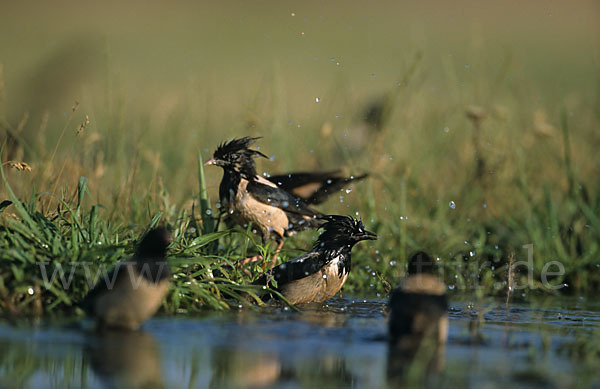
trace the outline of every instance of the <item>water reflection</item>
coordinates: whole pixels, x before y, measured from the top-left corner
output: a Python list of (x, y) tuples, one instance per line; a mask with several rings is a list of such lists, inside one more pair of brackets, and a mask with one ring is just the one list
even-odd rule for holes
[(309, 360), (299, 361), (291, 360), (285, 356), (274, 352), (229, 348), (221, 348), (212, 351), (212, 374), (210, 386), (214, 388), (230, 387), (235, 388), (248, 388), (281, 386), (299, 384), (303, 387), (324, 386), (351, 386), (357, 380), (348, 369), (344, 358), (338, 356), (328, 355)]
[(272, 353), (259, 353), (240, 350), (222, 348), (214, 350), (212, 356), (212, 368), (211, 387), (222, 387), (226, 386), (237, 387), (263, 387), (272, 385), (285, 376), (282, 372), (282, 366), (278, 356)]
[(326, 311), (314, 309), (315, 310), (309, 310), (305, 308), (306, 310), (300, 313), (298, 317), (302, 321), (313, 324), (322, 326), (328, 328), (343, 327), (348, 319), (348, 314), (341, 314), (337, 312)]
[(165, 386), (163, 381), (160, 352), (155, 338), (150, 334), (141, 331), (137, 332), (112, 331), (99, 334), (90, 334), (84, 349), (85, 355), (89, 358), (93, 371), (107, 387), (148, 388), (161, 388)]
[(445, 366), (445, 343), (440, 342), (436, 339), (431, 338), (412, 345), (413, 339), (406, 339), (406, 343), (402, 345), (394, 345), (390, 344), (388, 347), (387, 376), (388, 382), (393, 387), (410, 385), (420, 383), (418, 384), (429, 386), (436, 386), (437, 378), (437, 373), (442, 372)]
[[(364, 387), (372, 388), (419, 386), (508, 386), (536, 382), (551, 382), (563, 387), (573, 386), (587, 374), (588, 383), (600, 385), (596, 368), (590, 372), (556, 351), (561, 345), (573, 341), (573, 334), (585, 334), (600, 324), (600, 305), (589, 304), (574, 308), (574, 304), (556, 305), (552, 308), (514, 304), (507, 312), (502, 304), (478, 305), (453, 303), (449, 312), (450, 332), (446, 348), (389, 349), (386, 341), (387, 321), (384, 302), (345, 299), (306, 309), (298, 313), (275, 307), (254, 312), (211, 313), (201, 317), (157, 317), (146, 323), (140, 333), (109, 333), (102, 336), (56, 325), (33, 327), (10, 327), (0, 323), (0, 387), (85, 387), (90, 388), (123, 387), (231, 388), (246, 387)], [(469, 322), (481, 316), (480, 336), (485, 337), (485, 342), (474, 341)]]

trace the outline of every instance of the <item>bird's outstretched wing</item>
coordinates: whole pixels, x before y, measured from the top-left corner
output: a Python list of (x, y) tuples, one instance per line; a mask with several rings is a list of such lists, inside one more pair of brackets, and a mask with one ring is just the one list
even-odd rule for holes
[(325, 172), (301, 172), (270, 176), (268, 179), (284, 190), (302, 199), (308, 204), (319, 204), (325, 201), (328, 197), (337, 192), (346, 185), (353, 181), (357, 181), (363, 179), (369, 175), (365, 174), (348, 177), (341, 176), (339, 170)]

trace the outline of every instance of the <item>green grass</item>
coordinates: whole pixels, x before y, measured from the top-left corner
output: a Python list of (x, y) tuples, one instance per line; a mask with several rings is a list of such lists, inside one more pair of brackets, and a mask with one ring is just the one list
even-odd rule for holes
[[(186, 4), (186, 11), (166, 12), (158, 3), (142, 7), (111, 4), (88, 8), (75, 4), (34, 9), (16, 4), (0, 17), (0, 64), (0, 132), (4, 135), (3, 164), (5, 177), (0, 192), (2, 207), (0, 241), (0, 313), (68, 312), (88, 289), (77, 270), (71, 292), (41, 288), (38, 261), (66, 267), (82, 261), (105, 266), (129, 256), (139, 235), (156, 222), (167, 224), (175, 230), (175, 241), (169, 253), (177, 278), (164, 310), (171, 312), (238, 306), (240, 293), (250, 291), (249, 277), (227, 265), (259, 250), (258, 237), (238, 227), (213, 236), (220, 169), (195, 170), (222, 140), (235, 136), (264, 136), (258, 145), (273, 161), (259, 161), (259, 170), (274, 173), (299, 170), (344, 168), (350, 175), (369, 171), (371, 176), (318, 208), (324, 212), (357, 215), (381, 237), (378, 241), (360, 244), (354, 250), (352, 274), (342, 292), (383, 297), (404, 274), (407, 258), (413, 250), (423, 249), (438, 257), (445, 279), (454, 290), (477, 295), (506, 295), (507, 259), (514, 252), (515, 261), (527, 261), (526, 245), (533, 244), (533, 286), (514, 295), (567, 293), (594, 294), (600, 288), (600, 191), (598, 186), (600, 105), (594, 2), (576, 9), (558, 4), (506, 5), (488, 8), (466, 2), (460, 14), (441, 3), (433, 10), (415, 5), (380, 3), (369, 8), (370, 16), (352, 7), (274, 3), (262, 9), (239, 4), (231, 9), (213, 4)], [(306, 232), (287, 240), (281, 260), (287, 260), (310, 248), (317, 232)], [(541, 288), (541, 273), (551, 260), (564, 265), (564, 276), (551, 276), (551, 285), (569, 285), (557, 291)], [(6, 161), (27, 162), (32, 171), (16, 171)], [(366, 113), (376, 101), (382, 113), (378, 122)], [(33, 22), (39, 29), (23, 31), (21, 20)], [(518, 286), (524, 284), (525, 270), (514, 274)]]

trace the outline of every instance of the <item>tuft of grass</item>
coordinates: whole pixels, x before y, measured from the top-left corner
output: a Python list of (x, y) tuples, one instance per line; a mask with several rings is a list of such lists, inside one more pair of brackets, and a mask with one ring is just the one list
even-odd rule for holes
[[(67, 314), (77, 312), (76, 308), (87, 292), (117, 262), (129, 258), (133, 253), (136, 244), (148, 231), (163, 221), (163, 212), (157, 212), (143, 229), (134, 228), (107, 220), (106, 213), (98, 203), (86, 209), (82, 204), (85, 196), (89, 191), (86, 177), (81, 177), (72, 202), (65, 197), (56, 198), (58, 204), (56, 209), (44, 215), (37, 208), (40, 198), (49, 194), (34, 195), (27, 204), (16, 197), (7, 180), (4, 170), (0, 167), (3, 182), (11, 200), (4, 203), (4, 207), (14, 205), (18, 215), (10, 216), (3, 215), (3, 223), (0, 229), (0, 250), (2, 257), (0, 264), (0, 316), (31, 316)], [(173, 272), (173, 286), (163, 308), (167, 313), (195, 312), (205, 309), (223, 310), (253, 303), (262, 304), (260, 297), (266, 290), (261, 286), (250, 285), (250, 278), (234, 266), (232, 256), (227, 253), (215, 254), (211, 248), (218, 241), (232, 235), (232, 231), (200, 231), (193, 227), (184, 211), (170, 225), (174, 232), (173, 242), (169, 250), (168, 260)]]

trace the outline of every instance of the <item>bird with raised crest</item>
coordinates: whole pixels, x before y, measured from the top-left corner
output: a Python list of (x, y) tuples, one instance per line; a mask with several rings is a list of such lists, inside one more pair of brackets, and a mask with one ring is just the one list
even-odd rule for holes
[[(300, 198), (280, 188), (276, 184), (257, 174), (254, 158), (258, 156), (267, 158), (260, 151), (249, 148), (258, 138), (244, 137), (222, 143), (215, 151), (212, 158), (204, 164), (223, 167), (224, 173), (219, 188), (219, 195), (222, 212), (231, 215), (236, 222), (241, 225), (247, 225), (251, 223), (259, 229), (262, 237), (263, 245), (273, 238), (277, 243), (275, 253), (272, 257), (271, 268), (275, 263), (276, 257), (284, 243), (284, 237), (300, 231), (316, 227), (323, 222), (318, 218), (323, 215), (318, 211), (313, 209)], [(260, 256), (245, 259), (241, 263), (259, 260)]]
[(266, 273), (253, 283), (259, 285), (266, 285), (271, 279), (276, 282), (275, 289), (279, 292), (292, 304), (298, 304), (314, 302), (322, 302), (336, 295), (344, 285), (351, 269), (351, 252), (354, 245), (363, 240), (376, 240), (378, 235), (365, 229), (361, 221), (348, 216), (330, 215), (320, 218), (326, 221), (319, 228), (323, 230), (312, 250), (294, 259), (273, 268), (271, 273)]

